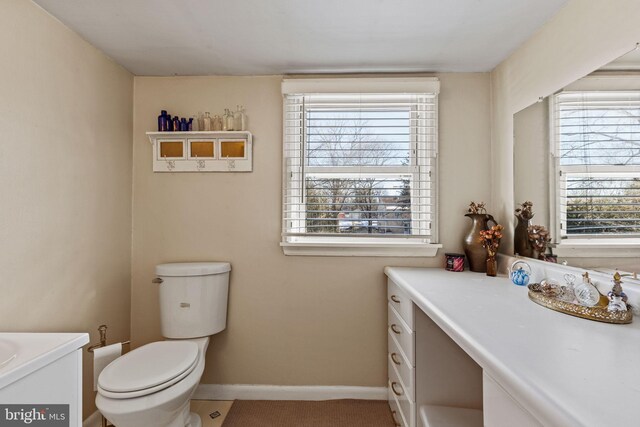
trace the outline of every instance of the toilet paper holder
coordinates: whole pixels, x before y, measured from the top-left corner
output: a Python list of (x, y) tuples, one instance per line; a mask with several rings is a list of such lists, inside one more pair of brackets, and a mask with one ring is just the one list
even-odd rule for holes
[[(100, 334), (100, 342), (101, 343), (90, 346), (87, 350), (88, 352), (93, 353), (95, 349), (100, 348), (106, 346), (106, 339), (107, 325), (103, 324), (98, 327), (98, 330)], [(122, 342), (122, 345), (126, 345), (130, 344), (130, 340), (129, 340)]]

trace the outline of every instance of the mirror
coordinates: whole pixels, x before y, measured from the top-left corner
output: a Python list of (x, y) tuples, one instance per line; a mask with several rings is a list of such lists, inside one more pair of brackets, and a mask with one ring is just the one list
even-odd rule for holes
[[(611, 251), (624, 240), (640, 239), (640, 49), (636, 49), (562, 89), (552, 96), (544, 98), (514, 115), (514, 200), (517, 204), (514, 209), (523, 207), (518, 204), (528, 201), (532, 202), (531, 210), (534, 215), (528, 223), (526, 214), (516, 222), (514, 246), (520, 255), (537, 257), (538, 253), (531, 247), (526, 231), (528, 225), (543, 225), (551, 236), (549, 245), (561, 261), (566, 260), (571, 265), (594, 269), (640, 271), (637, 254), (632, 257), (622, 251)], [(605, 248), (593, 244), (605, 241), (611, 245)], [(523, 247), (522, 238), (527, 239), (528, 249)], [(640, 240), (635, 247), (640, 247)]]

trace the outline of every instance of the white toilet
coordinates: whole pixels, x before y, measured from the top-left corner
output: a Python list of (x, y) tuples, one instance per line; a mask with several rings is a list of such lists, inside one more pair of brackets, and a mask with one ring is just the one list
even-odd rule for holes
[(225, 330), (227, 309), (230, 264), (221, 262), (202, 262), (198, 263), (174, 263), (157, 265), (155, 283), (159, 283), (161, 323), (162, 334), (168, 340), (151, 343), (138, 348), (120, 357), (106, 367), (99, 376), (96, 404), (101, 413), (116, 427), (201, 427), (199, 415), (189, 412), (190, 398), (198, 385), (204, 369), (206, 351), (209, 343), (209, 336)]

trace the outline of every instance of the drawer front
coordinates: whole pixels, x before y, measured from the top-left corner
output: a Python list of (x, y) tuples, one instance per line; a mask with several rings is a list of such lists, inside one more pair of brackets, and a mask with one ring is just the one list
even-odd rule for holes
[(389, 399), (395, 399), (399, 409), (400, 417), (408, 427), (416, 427), (416, 415), (415, 417), (416, 406), (414, 402), (408, 398), (402, 389), (397, 377), (395, 375), (393, 367), (389, 366), (389, 378), (388, 387)]
[(391, 279), (388, 279), (387, 296), (389, 304), (397, 311), (411, 330), (415, 330), (414, 321), (413, 304), (405, 292), (400, 289), (398, 285), (394, 283)]
[(406, 422), (403, 417), (400, 411), (399, 405), (395, 397), (390, 390), (388, 398), (389, 404), (394, 422), (395, 427), (408, 427)]
[(411, 366), (415, 366), (415, 349), (414, 336), (413, 332), (405, 322), (400, 317), (390, 304), (388, 307), (388, 332), (394, 337), (398, 344), (400, 349), (408, 361)]
[(395, 368), (402, 383), (411, 399), (415, 402), (415, 371), (401, 351), (397, 343), (391, 334), (393, 332), (389, 332), (388, 337), (388, 356), (389, 360)]

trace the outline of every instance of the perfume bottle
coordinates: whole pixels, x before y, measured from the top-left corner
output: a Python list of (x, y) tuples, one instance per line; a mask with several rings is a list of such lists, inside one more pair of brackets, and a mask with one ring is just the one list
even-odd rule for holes
[(205, 112), (205, 115), (203, 119), (203, 130), (206, 131), (210, 131), (212, 130), (210, 113), (209, 112)]
[(162, 132), (166, 132), (167, 130), (167, 111), (165, 110), (161, 110), (161, 114), (158, 118), (158, 131)]
[(575, 296), (580, 305), (587, 306), (591, 307), (596, 305), (600, 299), (600, 294), (596, 287), (592, 283), (590, 278), (588, 272), (583, 273), (583, 282), (574, 288)]

